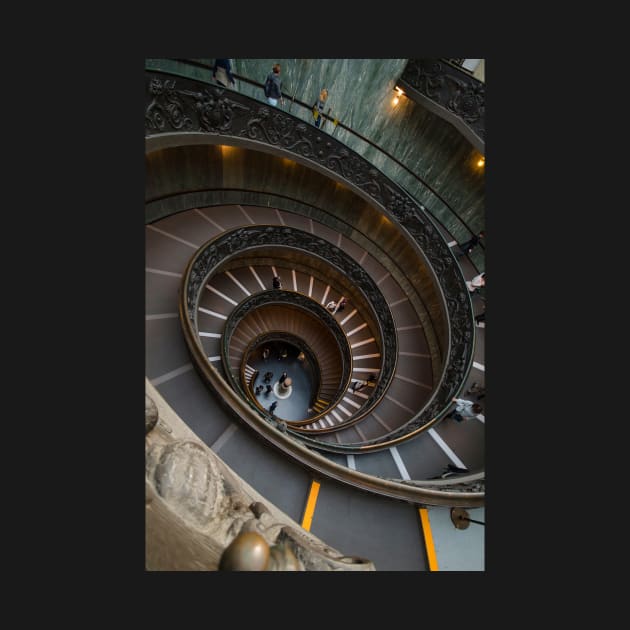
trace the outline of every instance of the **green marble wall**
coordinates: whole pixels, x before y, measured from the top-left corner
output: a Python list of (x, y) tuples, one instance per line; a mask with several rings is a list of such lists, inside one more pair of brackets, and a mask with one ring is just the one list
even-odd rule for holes
[[(480, 155), (452, 125), (406, 97), (402, 97), (397, 107), (392, 104), (396, 82), (406, 66), (407, 59), (232, 59), (233, 71), (237, 74), (263, 83), (273, 64), (280, 63), (283, 92), (312, 106), (323, 86), (329, 90), (326, 112), (331, 108), (330, 115), (390, 153), (437, 192), (475, 232), (485, 229), (485, 191), (484, 172), (475, 165)], [(447, 228), (460, 243), (471, 235), (440, 199), (404, 169), (376, 149), (352, 134), (327, 122), (324, 129), (359, 153), (426, 206)], [(147, 60), (147, 68), (157, 69), (164, 68), (204, 81), (212, 82), (210, 71), (169, 60)], [(313, 120), (311, 110), (285, 99), (284, 110), (312, 124)], [(235, 89), (264, 102), (262, 89), (237, 80)], [(478, 248), (470, 255), (480, 271), (485, 269), (483, 250)], [(194, 60), (211, 66), (215, 59)]]

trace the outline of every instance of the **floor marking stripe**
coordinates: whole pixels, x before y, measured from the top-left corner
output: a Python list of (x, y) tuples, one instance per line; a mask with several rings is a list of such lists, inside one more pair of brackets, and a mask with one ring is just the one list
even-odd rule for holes
[(360, 260), (359, 261), (359, 265), (362, 265), (364, 261), (368, 254), (367, 250), (365, 250)]
[(376, 283), (378, 285), (380, 285), (385, 279), (391, 275), (390, 272), (387, 272), (386, 274), (379, 279)]
[(221, 359), (221, 357), (219, 356), (208, 356), (208, 360), (212, 362), (220, 361)]
[(347, 333), (347, 337), (348, 337), (361, 330), (367, 327), (367, 322), (364, 322), (364, 323), (351, 331)]
[(416, 325), (412, 325), (400, 327), (397, 327), (396, 330), (401, 331), (407, 330), (414, 329), (422, 328), (422, 325), (418, 324)]
[(150, 380), (151, 384), (156, 387), (159, 385), (187, 372), (193, 368), (192, 362), (188, 364), (164, 374), (160, 376)]
[(415, 413), (415, 411), (406, 406), (399, 401), (386, 394), (385, 397), (386, 398), (403, 409), (413, 414)]
[(229, 271), (225, 271), (226, 274), (246, 295), (246, 296), (250, 296), (251, 294), (247, 288)]
[(198, 209), (194, 210), (207, 221), (210, 223), (222, 232), (226, 230), (225, 229), (215, 221), (203, 213)]
[(258, 275), (255, 269), (251, 266), (249, 266), (250, 271), (251, 271), (255, 278), (258, 282), (262, 289), (263, 290), (267, 289), (265, 287), (265, 286)]
[(292, 277), (293, 281), (294, 291), (298, 292), (296, 275), (295, 269), (292, 269)]
[(316, 506), (320, 485), (317, 481), (312, 481), (303, 517), (301, 525), (306, 531), (310, 531), (312, 521)]
[(400, 456), (396, 447), (391, 447), (389, 450), (395, 462), (401, 476), (402, 480), (412, 480)]
[(181, 273), (178, 273), (160, 270), (153, 268), (145, 268), (145, 271), (151, 273), (162, 275), (170, 276), (179, 278), (183, 277)]
[(221, 338), (221, 334), (217, 333), (207, 332), (201, 332), (201, 331), (198, 333), (200, 337), (220, 338)]
[(342, 423), (344, 421), (342, 417), (334, 410), (331, 410), (331, 412), (335, 417), (338, 421), (340, 423)]
[(386, 424), (387, 423), (374, 412), (372, 412), (372, 414), (379, 424), (384, 427), (387, 431), (392, 431), (392, 428)]
[(351, 348), (355, 348), (364, 345), (375, 341), (375, 340), (374, 336), (370, 338), (350, 345)]
[(326, 300), (328, 294), (330, 289), (330, 285), (329, 284), (326, 288), (326, 289), (322, 298), (321, 302), (322, 306)]
[(394, 377), (406, 382), (423, 387), (427, 389), (431, 390), (433, 389), (431, 386), (421, 382), (405, 377), (401, 375), (395, 374)]
[(147, 321), (163, 319), (175, 318), (179, 317), (179, 313), (166, 313), (164, 314), (158, 314), (146, 315), (145, 318)]
[(212, 451), (218, 454), (219, 451), (238, 429), (238, 427), (236, 424), (232, 423), (218, 438), (210, 447)]
[(369, 396), (361, 392), (352, 392), (354, 396), (356, 396), (367, 400)]
[(282, 226), (286, 225), (283, 218), (278, 209), (275, 210), (279, 221)]
[(342, 326), (349, 320), (358, 312), (357, 309), (354, 309), (350, 314), (346, 316), (346, 318), (341, 321), (340, 324)]
[(393, 307), (406, 301), (408, 301), (409, 298), (407, 296), (389, 304), (390, 307)]
[(314, 278), (311, 274), (310, 278), (308, 294), (309, 297), (312, 297), (312, 291), (314, 279)]
[(202, 307), (198, 307), (200, 308), (198, 310), (211, 316), (225, 320), (227, 320), (227, 316), (221, 314)]
[(206, 288), (220, 297), (224, 299), (230, 303), (234, 305), (235, 305), (239, 304), (234, 300), (226, 295), (222, 293), (210, 285), (206, 285)]
[(237, 204), (237, 206), (242, 212), (248, 221), (252, 224), (256, 223), (255, 222), (247, 213), (243, 207), (241, 205)]
[(473, 367), (478, 369), (481, 371), (485, 371), (485, 365), (481, 364), (477, 362), (473, 362)]
[(429, 520), (429, 517), (427, 508), (418, 508), (421, 521), (426, 553), (429, 564), (429, 571), (439, 571), (433, 538)]
[(174, 235), (158, 228), (152, 225), (147, 225), (146, 227), (156, 232), (161, 234), (174, 240), (182, 243), (194, 249), (198, 249), (199, 245), (192, 243)]
[(358, 409), (360, 409), (361, 405), (360, 405), (354, 401), (344, 396), (342, 400), (348, 404), (352, 405), (353, 406)]
[(363, 355), (357, 356), (353, 356), (353, 360), (359, 360), (371, 358), (377, 358), (381, 356), (381, 354), (380, 353), (376, 353), (374, 354)]
[(407, 356), (411, 356), (423, 358), (430, 358), (429, 354), (418, 353), (401, 351), (400, 350), (399, 355)]
[(439, 435), (433, 427), (427, 430), (431, 436), (453, 463), (458, 467), (467, 469), (467, 467), (457, 456), (454, 452)]
[(348, 467), (352, 470), (356, 471), (356, 466), (355, 459), (354, 455), (350, 454), (348, 455), (347, 456)]

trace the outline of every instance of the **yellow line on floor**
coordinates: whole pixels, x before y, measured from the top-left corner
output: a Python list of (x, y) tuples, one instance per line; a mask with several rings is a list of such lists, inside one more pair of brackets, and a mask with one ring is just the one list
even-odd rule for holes
[(305, 530), (310, 531), (311, 526), (316, 504), (320, 486), (319, 482), (313, 481), (311, 487), (304, 514), (302, 522), (302, 526)]
[(429, 520), (428, 511), (426, 508), (418, 508), (421, 520), (427, 556), (429, 564), (429, 571), (439, 571), (435, 549)]

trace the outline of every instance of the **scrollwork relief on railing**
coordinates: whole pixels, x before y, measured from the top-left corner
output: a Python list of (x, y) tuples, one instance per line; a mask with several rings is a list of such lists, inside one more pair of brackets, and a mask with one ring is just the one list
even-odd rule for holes
[[(409, 59), (407, 64), (400, 78), (402, 83), (406, 84), (424, 96), (462, 120), (483, 143), (485, 139), (485, 84), (463, 70), (454, 67), (437, 59)], [(407, 94), (413, 98), (413, 94)]]

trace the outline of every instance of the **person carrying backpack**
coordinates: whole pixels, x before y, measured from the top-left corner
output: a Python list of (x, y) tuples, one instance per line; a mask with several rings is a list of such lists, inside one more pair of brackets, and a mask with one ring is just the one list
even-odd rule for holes
[(284, 105), (284, 100), (282, 94), (282, 82), (280, 78), (280, 72), (281, 68), (280, 64), (277, 63), (273, 65), (272, 70), (267, 77), (264, 86), (264, 92), (269, 104), (276, 107), (279, 99), (282, 105)]
[(315, 126), (319, 128), (321, 125), (323, 117), (326, 102), (328, 98), (328, 90), (325, 88), (323, 88), (320, 93), (319, 97), (315, 102), (312, 108)]

